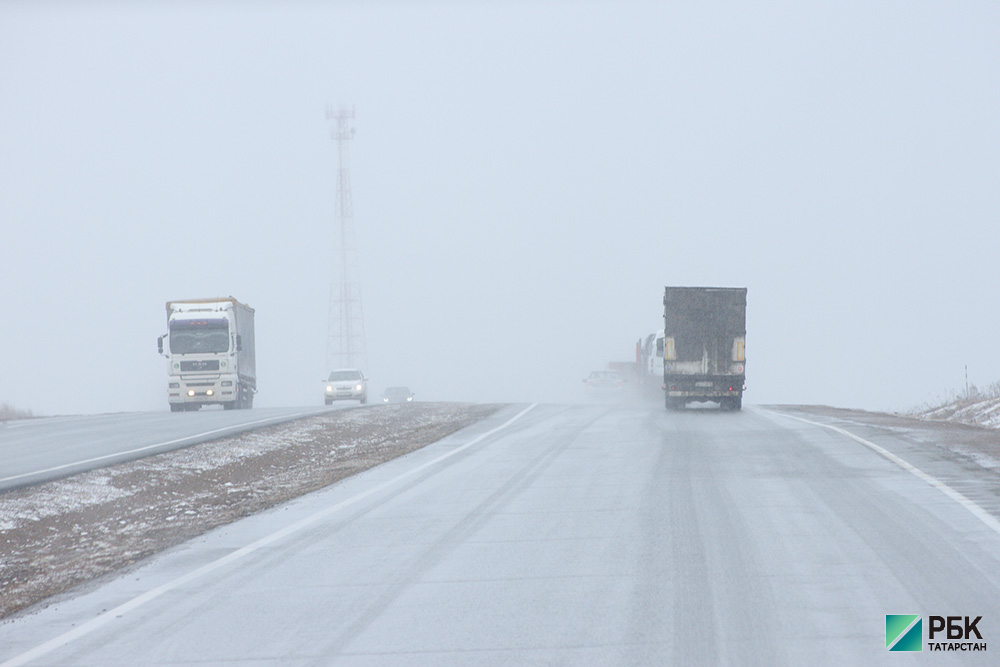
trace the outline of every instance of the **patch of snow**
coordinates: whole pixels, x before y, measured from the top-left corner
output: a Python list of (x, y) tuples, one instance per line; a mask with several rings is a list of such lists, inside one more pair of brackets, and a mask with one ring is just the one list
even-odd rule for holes
[(970, 401), (966, 399), (957, 400), (945, 405), (918, 411), (913, 415), (919, 418), (940, 421), (953, 421), (971, 425), (992, 428), (1000, 428), (1000, 398), (989, 398), (980, 400)]
[(131, 492), (126, 489), (117, 488), (111, 484), (112, 478), (109, 474), (98, 471), (54, 482), (39, 488), (39, 492), (26, 498), (12, 497), (0, 500), (0, 516), (4, 517), (0, 525), (0, 530), (11, 530), (26, 521), (39, 521), (51, 516), (57, 516), (67, 512), (79, 510), (129, 496)]

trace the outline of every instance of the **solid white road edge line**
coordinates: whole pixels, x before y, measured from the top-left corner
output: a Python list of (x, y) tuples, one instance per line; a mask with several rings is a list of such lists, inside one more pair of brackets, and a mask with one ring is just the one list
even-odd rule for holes
[(1000, 535), (1000, 521), (972, 500), (941, 481), (926, 473), (889, 451), (844, 429), (835, 426), (769, 410), (763, 410), (774, 415), (796, 420), (809, 424), (829, 429), (845, 436), (867, 447), (940, 491), (953, 500), (957, 502), (996, 533)]
[(288, 415), (278, 416), (250, 422), (228, 426), (176, 439), (116, 453), (73, 462), (46, 469), (29, 472), (0, 479), (0, 483), (48, 473), (100, 461), (179, 443), (237, 428), (262, 424), (279, 420), (290, 421), (301, 416), (325, 414), (322, 412), (306, 411)]
[(87, 635), (117, 617), (121, 617), (150, 601), (176, 588), (241, 559), (246, 556), (289, 535), (293, 534), (329, 515), (348, 507), (399, 482), (441, 462), (469, 448), (512, 424), (539, 404), (533, 403), (499, 426), (478, 436), (471, 441), (382, 483), (302, 519), (184, 575), (150, 590), (39, 646), (0, 664), (0, 667), (12, 667), (30, 662)]

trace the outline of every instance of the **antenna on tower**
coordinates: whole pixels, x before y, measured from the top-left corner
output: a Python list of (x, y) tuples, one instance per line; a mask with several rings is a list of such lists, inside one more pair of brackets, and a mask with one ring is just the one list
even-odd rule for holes
[(335, 110), (329, 105), (326, 110), (326, 120), (336, 120), (336, 128), (331, 127), (331, 138), (338, 143), (338, 166), (335, 208), (338, 231), (335, 237), (334, 250), (335, 268), (330, 290), (327, 350), (327, 369), (344, 368), (358, 368), (367, 374), (367, 355), (360, 283), (360, 274), (353, 219), (353, 207), (349, 167), (348, 143), (354, 136), (355, 130), (352, 122), (355, 115), (354, 109), (341, 106)]

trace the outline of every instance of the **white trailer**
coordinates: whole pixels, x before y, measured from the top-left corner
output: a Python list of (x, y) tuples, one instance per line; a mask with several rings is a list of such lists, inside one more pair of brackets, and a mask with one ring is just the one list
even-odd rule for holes
[(158, 351), (168, 359), (168, 402), (172, 411), (197, 410), (204, 405), (222, 404), (225, 409), (251, 408), (256, 387), (254, 325), (254, 309), (231, 297), (225, 298), (208, 298), (166, 302), (168, 332), (158, 338)]

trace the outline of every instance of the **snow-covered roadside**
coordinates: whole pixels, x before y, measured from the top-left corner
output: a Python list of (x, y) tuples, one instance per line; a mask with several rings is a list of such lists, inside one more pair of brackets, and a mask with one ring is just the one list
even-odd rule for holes
[(435, 403), (421, 403), (346, 410), (274, 426), (78, 475), (69, 478), (0, 494), (0, 618), (73, 586), (130, 565), (140, 559), (213, 528), (324, 486), (433, 442), (495, 412), (502, 406)]
[(984, 397), (976, 399), (962, 398), (943, 405), (914, 411), (910, 416), (928, 420), (958, 422), (970, 425), (991, 428), (1000, 428), (1000, 397)]

